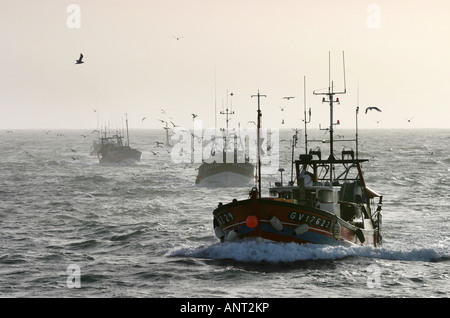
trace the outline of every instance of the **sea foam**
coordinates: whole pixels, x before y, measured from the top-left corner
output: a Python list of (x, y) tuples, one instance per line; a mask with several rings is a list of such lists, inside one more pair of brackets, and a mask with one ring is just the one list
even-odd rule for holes
[(427, 262), (449, 260), (450, 258), (450, 252), (440, 247), (386, 247), (358, 246), (351, 247), (305, 244), (301, 245), (294, 243), (270, 243), (250, 241), (236, 243), (230, 242), (222, 244), (203, 245), (194, 247), (192, 246), (173, 249), (167, 253), (167, 256), (172, 257), (182, 256), (187, 257), (215, 259), (232, 259), (245, 262), (262, 262), (279, 263), (300, 261), (307, 260), (333, 260), (342, 259), (348, 257), (357, 257), (409, 261), (423, 261)]

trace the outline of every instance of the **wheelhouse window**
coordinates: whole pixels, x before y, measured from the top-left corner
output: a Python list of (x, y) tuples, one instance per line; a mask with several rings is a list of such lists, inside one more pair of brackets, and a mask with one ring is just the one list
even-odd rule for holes
[(271, 191), (269, 192), (270, 196), (274, 197), (278, 197), (278, 192), (276, 191)]
[(292, 199), (292, 192), (283, 192), (285, 193), (280, 193), (280, 198), (288, 199)]
[(318, 198), (319, 202), (324, 203), (332, 203), (334, 202), (333, 197), (333, 191), (327, 190), (319, 190), (318, 194)]

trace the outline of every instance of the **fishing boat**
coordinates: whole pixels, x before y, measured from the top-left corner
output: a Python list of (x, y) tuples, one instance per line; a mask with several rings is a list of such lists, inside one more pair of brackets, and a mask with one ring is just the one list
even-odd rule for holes
[[(195, 183), (199, 185), (218, 186), (246, 186), (254, 181), (254, 174), (255, 168), (254, 164), (250, 163), (249, 157), (245, 150), (244, 143), (234, 130), (229, 130), (230, 115), (234, 114), (233, 110), (229, 109), (227, 104), (226, 110), (219, 113), (226, 116), (226, 129), (220, 129), (222, 136), (215, 136), (212, 145), (210, 158), (204, 159), (199, 167)], [(221, 146), (218, 141), (221, 137), (222, 141)]]
[(254, 181), (254, 176), (255, 166), (249, 162), (249, 159), (245, 152), (238, 150), (235, 145), (232, 151), (226, 150), (230, 148), (227, 144), (231, 138), (236, 141), (237, 136), (228, 135), (223, 137), (225, 146), (220, 150), (213, 150), (212, 153), (217, 152), (220, 157), (219, 160), (213, 159), (212, 163), (204, 160), (198, 169), (198, 174), (196, 180), (196, 184), (215, 186), (244, 186), (248, 185)]
[(98, 141), (94, 141), (92, 154), (97, 156), (101, 164), (107, 164), (112, 163), (117, 164), (132, 163), (139, 162), (141, 158), (142, 154), (139, 150), (130, 147), (129, 142), (128, 121), (126, 118), (126, 122), (127, 140), (125, 144), (123, 140), (124, 136), (117, 130), (113, 135), (107, 135), (106, 129), (100, 133), (100, 137)]
[[(353, 246), (366, 245), (378, 246), (382, 245), (381, 224), (382, 196), (367, 186), (361, 166), (369, 160), (358, 158), (358, 150), (343, 150), (338, 156), (334, 152), (334, 142), (333, 138), (334, 126), (338, 124), (333, 121), (333, 105), (339, 102), (339, 98), (334, 99), (336, 94), (345, 94), (346, 89), (340, 92), (333, 92), (333, 85), (330, 85), (326, 93), (313, 92), (314, 95), (326, 95), (322, 102), (330, 105), (330, 124), (328, 128), (330, 152), (328, 158), (323, 158), (321, 151), (315, 150), (302, 154), (294, 161), (296, 176), (296, 180), (285, 185), (282, 181), (269, 188), (269, 197), (261, 197), (261, 184), (260, 161), (258, 165), (258, 187), (251, 188), (248, 199), (236, 200), (226, 204), (220, 203), (213, 213), (213, 225), (216, 236), (222, 242), (252, 239), (270, 242), (293, 242), (301, 244), (309, 243), (316, 244)], [(306, 131), (306, 107), (305, 109), (305, 153), (308, 147), (308, 139)], [(258, 131), (260, 127), (259, 91), (258, 93)], [(356, 136), (353, 140), (358, 144), (358, 128), (356, 128)], [(356, 107), (356, 127), (359, 108)]]

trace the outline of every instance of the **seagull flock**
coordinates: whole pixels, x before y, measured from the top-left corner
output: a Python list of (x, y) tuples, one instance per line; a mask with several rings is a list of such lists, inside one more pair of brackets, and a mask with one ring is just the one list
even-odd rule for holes
[[(174, 127), (178, 127), (173, 121), (169, 121), (160, 119), (159, 121), (165, 124), (167, 126), (163, 128), (169, 129), (169, 122)], [(369, 111), (373, 111), (382, 112), (380, 108), (372, 106), (373, 107), (368, 107), (364, 110), (366, 115)], [(84, 64), (83, 60), (84, 56), (81, 52), (80, 55), (75, 64), (77, 65)], [(285, 96), (281, 98), (288, 101), (296, 97), (292, 96)], [(172, 35), (173, 38), (178, 41), (184, 37), (180, 36)], [(286, 106), (282, 107), (280, 105), (279, 109), (280, 107), (281, 112), (284, 112)], [(192, 113), (192, 119), (195, 120), (195, 118), (199, 115)], [(412, 118), (403, 118), (409, 122), (415, 117), (410, 117)], [(166, 114), (165, 110), (161, 108), (161, 114)], [(282, 117), (281, 122), (281, 124), (285, 124), (285, 121)], [(146, 118), (147, 117), (142, 117), (141, 121), (143, 123)], [(248, 123), (255, 124), (257, 124), (253, 121), (249, 121)], [(381, 123), (381, 120), (378, 120), (377, 123)], [(8, 131), (9, 134), (12, 131)], [(159, 143), (158, 146), (160, 146)]]
[[(178, 126), (172, 121), (165, 120), (159, 119), (160, 122), (165, 123), (166, 127), (163, 128), (169, 129), (169, 122), (174, 128)], [(371, 111), (383, 112), (380, 108), (372, 106), (365, 109), (365, 114)], [(81, 52), (79, 58), (74, 61), (76, 65), (84, 64), (83, 60), (84, 56)], [(163, 147), (164, 143), (162, 142), (156, 141), (155, 148)], [(285, 96), (281, 99), (289, 100), (295, 98), (294, 96)], [(24, 149), (21, 149), (29, 156), (35, 158), (33, 155)], [(411, 122), (414, 118), (414, 117), (407, 118), (403, 117), (407, 122)], [(197, 114), (191, 113), (192, 119), (195, 120), (198, 116)], [(183, 38), (178, 36), (172, 35), (177, 41)], [(160, 153), (157, 151), (151, 151), (152, 155), (156, 155)], [(161, 114), (165, 115), (166, 111), (160, 108)], [(93, 130), (90, 134), (97, 133), (101, 133), (97, 130)], [(248, 124), (252, 124), (256, 125), (255, 121), (248, 121)], [(59, 133), (55, 135), (59, 137), (64, 137), (64, 135)], [(284, 112), (286, 106), (280, 108), (281, 112)], [(142, 117), (141, 122), (143, 122), (148, 117)], [(13, 133), (13, 130), (7, 130), (6, 133)], [(281, 119), (281, 124), (285, 123), (285, 119)], [(51, 130), (45, 132), (46, 135), (50, 134)], [(77, 158), (72, 156), (71, 158), (74, 160), (77, 160)], [(81, 135), (84, 139), (88, 135)], [(73, 149), (70, 151), (74, 153), (77, 152)], [(93, 112), (98, 112), (95, 108)], [(381, 120), (378, 120), (377, 123), (381, 122)], [(337, 136), (340, 137), (340, 135)]]

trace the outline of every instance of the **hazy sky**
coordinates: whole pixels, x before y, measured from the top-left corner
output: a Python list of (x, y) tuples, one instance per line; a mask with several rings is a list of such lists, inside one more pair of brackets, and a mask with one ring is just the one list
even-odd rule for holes
[[(372, 1), (350, 0), (144, 0), (71, 0), (0, 0), (0, 129), (29, 128), (96, 128), (98, 123), (122, 126), (123, 114), (128, 113), (131, 128), (162, 128), (159, 119), (170, 120), (183, 127), (193, 128), (192, 113), (197, 114), (205, 129), (214, 126), (215, 102), (219, 111), (227, 104), (236, 112), (229, 124), (247, 127), (249, 121), (256, 120), (257, 99), (250, 97), (258, 91), (268, 96), (262, 99), (263, 124), (266, 128), (303, 126), (303, 79), (306, 75), (307, 107), (312, 109), (312, 128), (328, 126), (328, 106), (321, 103), (322, 96), (313, 96), (312, 91), (328, 88), (328, 52), (331, 51), (331, 77), (337, 90), (343, 90), (342, 50), (345, 52), (347, 94), (339, 96), (341, 104), (336, 106), (335, 118), (340, 120), (342, 128), (353, 128), (359, 82), (360, 128), (449, 127), (450, 105), (446, 98), (450, 87), (450, 2), (446, 0), (418, 1), (406, 0)], [(378, 106), (382, 111), (363, 114), (367, 106)], [(80, 53), (84, 54), (84, 64), (74, 65)], [(219, 126), (224, 126), (224, 116), (218, 115)], [(287, 101), (283, 96), (296, 96)], [(414, 117), (409, 123), (404, 119)]]

